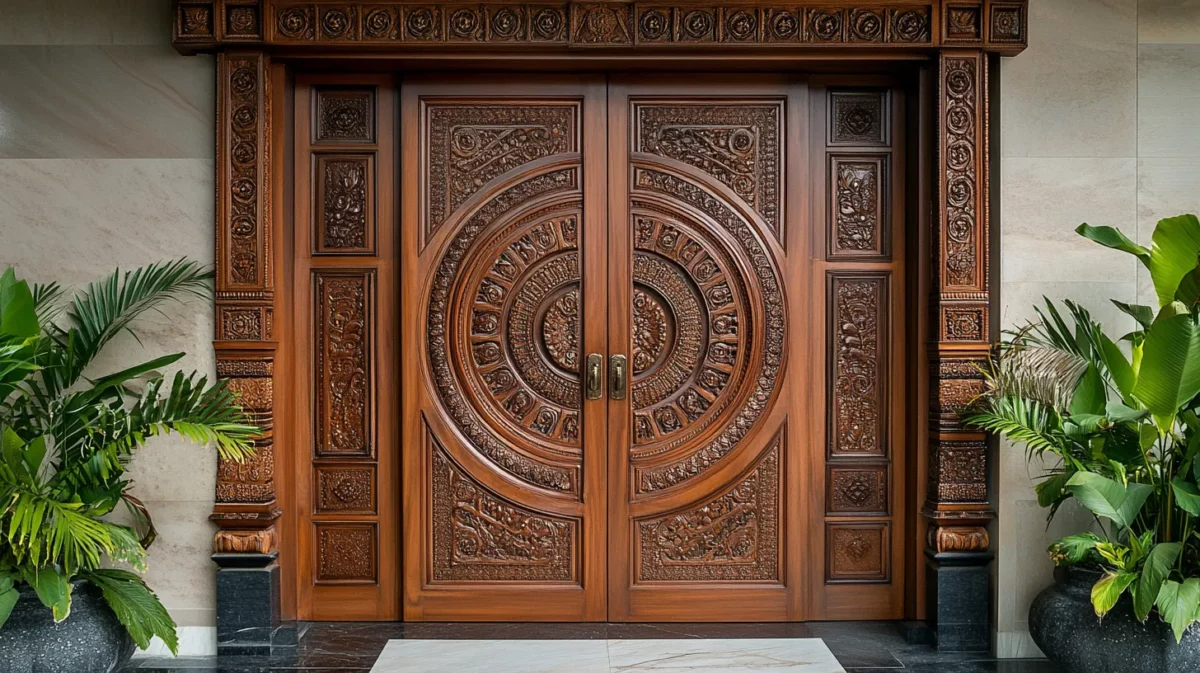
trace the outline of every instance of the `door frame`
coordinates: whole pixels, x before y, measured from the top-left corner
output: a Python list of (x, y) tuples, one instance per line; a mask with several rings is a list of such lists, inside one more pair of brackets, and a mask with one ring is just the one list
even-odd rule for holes
[[(902, 71), (914, 82), (909, 111), (907, 173), (914, 176), (906, 203), (911, 243), (908, 256), (912, 307), (909, 329), (911, 362), (909, 435), (907, 517), (904, 526), (906, 616), (926, 618), (926, 575), (942, 563), (985, 567), (992, 558), (988, 528), (994, 519), (994, 444), (962, 425), (958, 412), (984, 388), (979, 366), (986, 363), (996, 334), (998, 231), (992, 223), (997, 58), (1016, 55), (1027, 46), (1028, 0), (880, 0), (863, 4), (796, 1), (784, 8), (755, 0), (703, 4), (614, 1), (468, 2), (429, 4), (412, 0), (356, 2), (269, 0), (174, 0), (172, 42), (182, 54), (215, 53), (217, 82), (216, 137), (216, 370), (265, 430), (248, 464), (219, 463), (215, 510), (214, 559), (222, 569), (262, 569), (266, 582), (261, 613), (291, 618), (307, 613), (297, 593), (296, 487), (292, 478), (308, 451), (297, 443), (296, 369), (291, 224), (292, 129), (289, 124), (293, 73), (298, 69), (401, 72), (414, 69), (619, 70)], [(372, 619), (398, 619), (397, 601), (382, 601)], [(218, 601), (232, 601), (241, 584), (218, 581)]]

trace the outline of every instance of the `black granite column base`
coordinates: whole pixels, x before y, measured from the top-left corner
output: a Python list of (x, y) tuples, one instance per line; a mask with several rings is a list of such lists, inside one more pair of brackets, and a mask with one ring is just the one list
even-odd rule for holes
[(256, 559), (242, 558), (236, 559), (226, 558), (234, 555), (219, 555), (223, 558), (214, 558), (221, 566), (217, 572), (217, 649), (219, 655), (274, 655), (296, 647), (304, 631), (294, 622), (280, 622), (280, 568), (274, 561), (274, 555), (236, 555), (260, 557)]
[(991, 552), (979, 553), (936, 553), (927, 549), (926, 582), (928, 619), (932, 629), (933, 641), (938, 651), (955, 652), (985, 652), (991, 650), (991, 612), (990, 571), (988, 565), (994, 556)]
[(925, 621), (908, 620), (902, 621), (897, 624), (900, 633), (907, 644), (914, 645), (932, 645), (934, 641), (933, 631), (930, 624)]

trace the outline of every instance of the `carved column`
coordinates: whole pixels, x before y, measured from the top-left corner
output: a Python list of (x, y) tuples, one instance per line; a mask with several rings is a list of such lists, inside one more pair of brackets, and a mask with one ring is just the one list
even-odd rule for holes
[(218, 54), (216, 268), (216, 331), (217, 371), (264, 432), (255, 443), (256, 453), (243, 463), (220, 461), (214, 511), (210, 518), (221, 528), (215, 536), (213, 559), (218, 566), (218, 644), (222, 652), (242, 652), (270, 646), (278, 625), (280, 588), (276, 524), (282, 512), (276, 503), (274, 428), (275, 407), (276, 303), (277, 260), (270, 198), (270, 100), (269, 58), (258, 51), (229, 51)]
[(937, 103), (937, 149), (933, 280), (931, 369), (930, 436), (927, 499), (923, 512), (929, 522), (927, 545), (927, 607), (940, 650), (987, 650), (990, 644), (990, 591), (987, 565), (993, 557), (986, 525), (995, 517), (989, 503), (986, 435), (964, 428), (959, 414), (984, 388), (980, 367), (986, 366), (990, 349), (990, 311), (988, 179), (988, 118), (987, 55), (980, 50), (944, 50), (939, 57)]

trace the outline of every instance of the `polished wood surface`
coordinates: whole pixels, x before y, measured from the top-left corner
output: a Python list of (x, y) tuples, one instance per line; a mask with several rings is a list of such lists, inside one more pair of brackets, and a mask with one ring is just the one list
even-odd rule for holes
[(299, 619), (385, 620), (399, 618), (398, 417), (399, 395), (397, 363), (400, 334), (396, 242), (396, 85), (391, 76), (300, 75), (295, 82), (292, 298), (294, 315), (294, 434), (302, 449), (294, 454), (294, 506)]

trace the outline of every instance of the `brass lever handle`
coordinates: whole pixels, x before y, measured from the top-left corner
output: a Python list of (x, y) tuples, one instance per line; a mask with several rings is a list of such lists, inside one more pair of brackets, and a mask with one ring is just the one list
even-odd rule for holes
[(586, 377), (585, 392), (587, 400), (594, 400), (599, 399), (603, 396), (602, 370), (603, 356), (598, 353), (592, 353), (587, 356), (586, 365)]
[(623, 355), (615, 355), (610, 358), (610, 398), (614, 400), (623, 400), (626, 396), (627, 358)]

